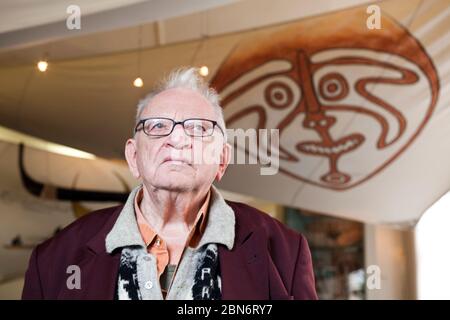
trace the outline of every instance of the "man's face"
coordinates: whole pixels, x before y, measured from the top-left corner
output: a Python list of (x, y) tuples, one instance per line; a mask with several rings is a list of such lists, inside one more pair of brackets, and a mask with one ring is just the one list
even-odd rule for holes
[[(142, 129), (136, 133), (135, 138), (127, 140), (126, 151), (127, 162), (134, 176), (142, 179), (147, 187), (180, 192), (207, 189), (215, 179), (220, 180), (227, 166), (228, 147), (219, 128), (215, 128), (212, 136), (206, 137), (191, 137), (186, 134), (182, 125), (176, 125), (170, 135), (161, 137), (147, 136)], [(155, 117), (169, 118), (179, 122), (191, 118), (202, 118), (217, 121), (217, 117), (213, 107), (203, 96), (193, 90), (182, 88), (173, 88), (160, 93), (153, 98), (141, 114), (140, 119)]]

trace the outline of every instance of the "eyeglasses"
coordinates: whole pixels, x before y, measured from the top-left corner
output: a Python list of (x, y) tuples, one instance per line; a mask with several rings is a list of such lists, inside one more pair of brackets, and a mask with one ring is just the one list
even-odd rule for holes
[(199, 118), (194, 118), (186, 119), (182, 121), (175, 121), (169, 118), (147, 118), (139, 121), (135, 128), (135, 133), (140, 130), (143, 130), (146, 135), (151, 136), (161, 137), (170, 135), (173, 131), (176, 125), (181, 124), (183, 127), (186, 134), (191, 137), (207, 137), (213, 135), (215, 127), (217, 126), (224, 136), (224, 130), (219, 126), (217, 122), (212, 120)]

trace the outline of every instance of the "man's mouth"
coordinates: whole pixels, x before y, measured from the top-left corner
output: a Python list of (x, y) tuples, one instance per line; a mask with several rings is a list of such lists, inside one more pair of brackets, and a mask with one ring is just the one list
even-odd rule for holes
[(164, 163), (178, 165), (191, 165), (191, 162), (189, 160), (182, 158), (169, 157), (171, 156), (164, 158), (163, 164)]

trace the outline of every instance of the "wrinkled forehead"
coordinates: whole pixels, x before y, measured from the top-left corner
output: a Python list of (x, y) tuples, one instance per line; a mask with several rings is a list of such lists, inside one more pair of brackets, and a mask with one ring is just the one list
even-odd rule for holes
[(179, 120), (187, 118), (205, 118), (215, 120), (216, 116), (215, 115), (214, 109), (210, 102), (200, 93), (194, 90), (186, 88), (172, 88), (163, 91), (154, 96), (150, 101), (141, 114), (141, 118), (162, 116), (160, 117), (170, 117)]

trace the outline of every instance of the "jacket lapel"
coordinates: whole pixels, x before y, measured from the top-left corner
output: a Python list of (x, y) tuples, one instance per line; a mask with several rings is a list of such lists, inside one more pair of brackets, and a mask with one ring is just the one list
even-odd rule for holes
[(262, 230), (251, 230), (246, 228), (239, 220), (236, 213), (236, 233), (235, 244), (232, 250), (228, 250), (225, 246), (219, 246), (219, 257), (222, 281), (222, 299), (227, 300), (250, 300), (248, 299), (262, 300), (269, 299), (269, 288), (266, 253), (264, 248), (267, 248), (267, 240), (262, 234)]

